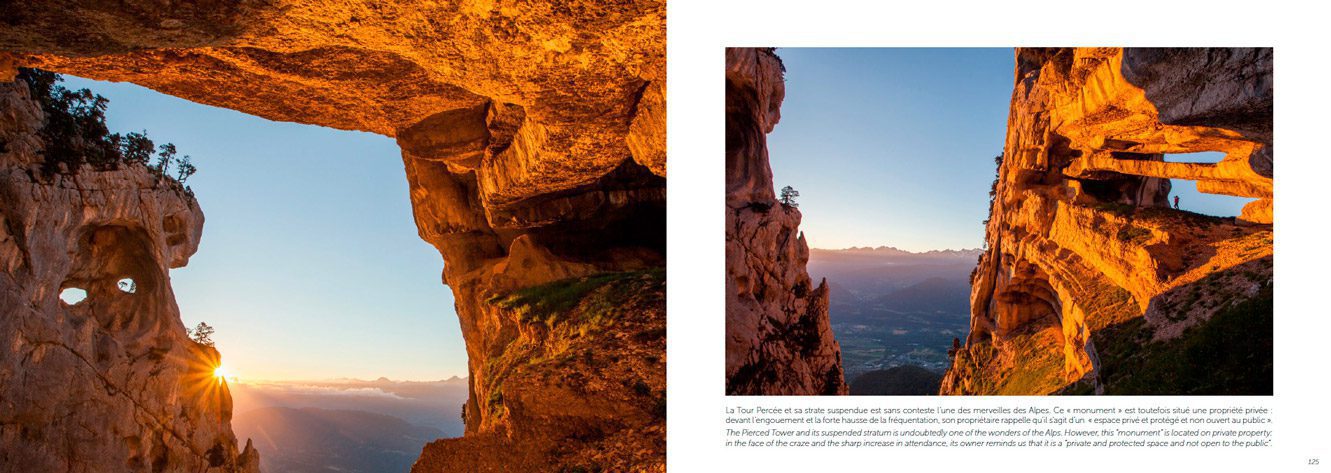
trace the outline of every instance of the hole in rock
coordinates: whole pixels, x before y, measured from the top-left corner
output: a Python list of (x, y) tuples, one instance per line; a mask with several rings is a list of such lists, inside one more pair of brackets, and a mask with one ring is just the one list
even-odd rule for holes
[[(1168, 202), (1172, 208), (1175, 197), (1179, 197), (1179, 209), (1200, 214), (1217, 217), (1235, 217), (1240, 215), (1243, 207), (1247, 204), (1258, 199), (1253, 198), (1200, 192), (1197, 185), (1197, 181), (1182, 179), (1171, 179), (1172, 184)], [(1166, 162), (1183, 163), (1210, 164), (1218, 163), (1226, 156), (1222, 152), (1200, 152), (1183, 154), (1167, 154), (1163, 157)]]
[(62, 290), (59, 295), (60, 300), (70, 306), (76, 305), (84, 301), (87, 297), (87, 292), (85, 289), (74, 287), (70, 287)]
[[(107, 122), (114, 133), (147, 129), (158, 143), (172, 142), (193, 159), (199, 173), (190, 179), (199, 210), (208, 217), (196, 241), (197, 222), (185, 212), (161, 217), (162, 240), (145, 239), (138, 228), (95, 229), (83, 241), (79, 266), (71, 276), (93, 295), (97, 314), (116, 334), (140, 326), (158, 331), (157, 317), (172, 317), (170, 298), (178, 305), (181, 325), (197, 329), (202, 322), (216, 329), (205, 331), (222, 356), (207, 366), (210, 381), (224, 375), (233, 406), (232, 427), (240, 440), (252, 438), (263, 455), (264, 471), (285, 471), (281, 466), (325, 460), (339, 454), (335, 446), (303, 456), (294, 447), (325, 434), (316, 428), (292, 429), (282, 423), (283, 413), (302, 406), (329, 409), (319, 422), (332, 421), (339, 411), (394, 417), (393, 425), (419, 425), (439, 431), (419, 437), (419, 444), (393, 447), (401, 452), (383, 470), (408, 471), (427, 441), (463, 435), (464, 425), (456, 411), (468, 398), (467, 356), (450, 288), (440, 284), (440, 252), (419, 236), (400, 149), (391, 137), (274, 121), (190, 102), (126, 83), (113, 84), (66, 76), (62, 86), (72, 90), (86, 88), (108, 99)], [(368, 433), (376, 424), (363, 426), (356, 435), (408, 437), (412, 432)], [(356, 456), (334, 465), (347, 471), (359, 469)], [(189, 258), (186, 266), (163, 270), (183, 257)], [(115, 315), (134, 314), (134, 320), (122, 321)], [(281, 429), (284, 436), (259, 435)], [(224, 362), (230, 373), (215, 370)], [(134, 297), (101, 297), (107, 293)]]
[[(1169, 181), (1164, 179), (1134, 174), (1129, 170), (1100, 170), (1088, 174), (1078, 179), (1084, 197), (1089, 197), (1094, 203), (1121, 205), (1140, 208), (1147, 207), (1167, 207)], [(1114, 151), (1112, 154), (1115, 161), (1127, 165), (1134, 161), (1162, 161), (1161, 155)]]
[(1164, 161), (1174, 163), (1186, 163), (1213, 164), (1217, 163), (1224, 159), (1226, 154), (1222, 152), (1197, 152), (1195, 153), (1169, 154), (1164, 154)]
[(90, 314), (110, 336), (129, 338), (149, 333), (162, 318), (167, 316), (153, 298), (135, 297), (112, 297), (131, 292), (146, 295), (156, 294), (166, 275), (156, 268), (153, 244), (144, 229), (121, 225), (82, 227), (66, 284), (81, 286), (95, 302), (95, 309)]
[(1162, 192), (1159, 180), (1124, 174), (1112, 173), (1104, 173), (1113, 176), (1102, 179), (1083, 179), (1081, 183), (1083, 192), (1098, 202), (1142, 207), (1159, 206)]

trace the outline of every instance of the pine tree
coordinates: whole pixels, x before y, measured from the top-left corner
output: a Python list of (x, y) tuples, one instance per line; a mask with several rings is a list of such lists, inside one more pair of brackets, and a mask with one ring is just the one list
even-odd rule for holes
[(191, 162), (191, 156), (186, 155), (178, 161), (177, 170), (177, 180), (180, 184), (184, 185), (188, 178), (194, 174), (197, 170), (195, 166)]
[(780, 203), (788, 207), (797, 208), (798, 204), (794, 199), (800, 196), (800, 193), (791, 186), (786, 186), (781, 190)]
[(211, 336), (214, 332), (214, 329), (204, 322), (200, 322), (195, 329), (191, 330), (187, 329), (187, 333), (193, 341), (202, 345), (213, 347), (215, 343), (211, 340)]

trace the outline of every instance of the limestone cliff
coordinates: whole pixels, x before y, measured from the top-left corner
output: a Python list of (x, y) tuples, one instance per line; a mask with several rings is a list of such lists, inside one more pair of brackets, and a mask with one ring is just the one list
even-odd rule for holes
[[(203, 225), (203, 213), (183, 189), (140, 166), (115, 170), (46, 175), (39, 171), (43, 144), (38, 134), (45, 116), (23, 81), (0, 84), (0, 269), (0, 405), (0, 472), (53, 471), (86, 472), (127, 471), (258, 472), (258, 455), (247, 443), (241, 452), (230, 427), (231, 399), (226, 386), (212, 375), (221, 358), (215, 350), (189, 340), (179, 317), (167, 270), (185, 265), (197, 248)], [(87, 298), (72, 305), (58, 298), (64, 289), (84, 289)]]
[[(664, 297), (664, 284), (645, 284), (641, 298), (624, 304), (626, 324), (553, 325), (522, 318), (522, 309), (498, 307), (497, 302), (525, 290), (548, 288), (560, 320), (583, 320), (607, 292), (632, 286), (606, 283), (610, 289), (567, 292), (553, 289), (605, 274), (651, 274), (665, 263), (665, 4), (659, 0), (608, 3), (591, 1), (315, 2), (276, 0), (172, 4), (128, 0), (114, 5), (71, 0), (0, 7), (0, 50), (10, 52), (9, 62), (103, 80), (129, 81), (187, 99), (273, 119), (378, 133), (398, 139), (420, 236), (438, 248), (445, 261), (444, 282), (451, 287), (468, 352), (471, 393), (466, 410), (467, 437), (428, 445), (415, 471), (504, 471), (565, 468), (659, 469), (664, 467), (664, 420), (655, 403), (664, 391), (664, 329)], [(558, 382), (576, 374), (593, 379), (575, 390)], [(581, 363), (568, 363), (560, 355), (591, 352)]]
[[(1088, 392), (1142, 394), (1271, 393), (1271, 289), (1273, 252), (1272, 51), (1268, 49), (1155, 49), (1069, 48), (1018, 50), (1007, 136), (986, 234), (987, 245), (972, 280), (970, 337), (942, 382), (943, 394), (1033, 394)], [(1237, 218), (1215, 218), (1172, 209), (1167, 201), (1172, 179), (1195, 180), (1200, 192), (1255, 198)], [(1220, 163), (1164, 162), (1164, 153), (1225, 152)]]
[(733, 48), (726, 51), (726, 360), (727, 394), (743, 395), (786, 394), (847, 394), (840, 358), (840, 348), (831, 331), (828, 310), (828, 290), (825, 280), (815, 287), (806, 270), (809, 251), (802, 233), (797, 230), (802, 216), (797, 208), (779, 203), (773, 191), (773, 181), (765, 139), (780, 119), (780, 106), (784, 96), (784, 67), (771, 49)]

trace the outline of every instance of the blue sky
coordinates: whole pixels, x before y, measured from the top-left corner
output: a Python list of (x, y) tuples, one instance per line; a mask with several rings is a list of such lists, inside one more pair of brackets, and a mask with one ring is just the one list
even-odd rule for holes
[(107, 125), (116, 132), (147, 130), (156, 143), (173, 142), (182, 154), (191, 155), (199, 170), (189, 181), (207, 218), (200, 248), (187, 267), (171, 271), (173, 287), (187, 327), (203, 320), (212, 325), (225, 365), (241, 379), (305, 380), (344, 377), (424, 380), (466, 375), (466, 357), (450, 289), (441, 284), (442, 259), (432, 246), (419, 239), (413, 219), (400, 152), (392, 139), (373, 134), (270, 121), (237, 112), (193, 103), (130, 84), (95, 82), (66, 75), (66, 88), (87, 88), (110, 99)]
[[(1179, 197), (1179, 205), (1181, 209), (1212, 216), (1235, 216), (1239, 215), (1243, 206), (1256, 199), (1210, 194), (1205, 194), (1198, 192), (1194, 181), (1176, 179), (1171, 181), (1171, 190), (1168, 202), (1172, 203), (1175, 196)], [(1223, 159), (1224, 154), (1219, 152), (1203, 152), (1201, 153), (1175, 154), (1165, 154), (1164, 160), (1168, 162), (1215, 163)]]
[(988, 191), (994, 175), (993, 157), (1002, 152), (1009, 97), (1012, 89), (1012, 49), (825, 49), (781, 48), (777, 52), (786, 66), (786, 94), (780, 123), (769, 136), (769, 153), (777, 189), (789, 184), (801, 192), (802, 228), (812, 248), (889, 245), (912, 251), (981, 247), (983, 239), (982, 222), (987, 215)]
[[(993, 158), (1002, 152), (1013, 78), (1013, 50), (1009, 48), (780, 48), (777, 52), (786, 67), (786, 92), (781, 121), (767, 139), (776, 188), (791, 185), (801, 192), (799, 201), (804, 217), (801, 227), (812, 248), (889, 245), (912, 251), (981, 247), (984, 238), (982, 222), (988, 214), (988, 193), (995, 169)], [(1237, 215), (1245, 200), (1197, 193), (1191, 181), (1174, 181), (1174, 194), (1180, 195), (1183, 209), (1215, 215)], [(1199, 162), (1214, 161), (1203, 154), (1176, 158)]]

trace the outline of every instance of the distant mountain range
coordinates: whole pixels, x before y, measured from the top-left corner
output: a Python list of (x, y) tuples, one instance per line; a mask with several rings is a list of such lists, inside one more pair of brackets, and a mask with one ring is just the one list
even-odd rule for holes
[[(837, 250), (811, 249), (808, 270), (815, 281), (826, 278), (831, 292), (831, 305), (842, 304), (884, 303), (898, 310), (957, 310), (957, 300), (967, 301), (961, 311), (967, 312), (969, 296), (969, 276), (983, 250), (977, 249), (953, 250), (935, 250), (916, 253), (884, 245), (876, 248), (858, 247)], [(929, 307), (937, 301), (939, 307)], [(963, 292), (965, 297), (954, 297)]]
[(956, 250), (952, 249), (932, 250), (921, 252), (912, 252), (889, 246), (880, 246), (878, 247), (853, 247), (842, 249), (811, 249), (810, 252), (823, 252), (831, 255), (835, 254), (852, 255), (873, 255), (885, 257), (919, 257), (923, 258), (944, 257), (966, 257), (975, 258), (982, 253), (982, 249), (964, 249)]
[(309, 473), (356, 472), (371, 473), (408, 471), (426, 443), (441, 438), (461, 436), (464, 429), (460, 414), (467, 395), (467, 379), (456, 377), (438, 381), (394, 381), (384, 378), (371, 381), (344, 379), (324, 381), (294, 381), (235, 383), (230, 385), (234, 406), (233, 429), (242, 443), (248, 438), (260, 452), (263, 471), (275, 472)]

